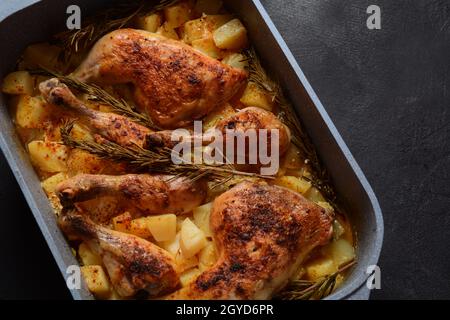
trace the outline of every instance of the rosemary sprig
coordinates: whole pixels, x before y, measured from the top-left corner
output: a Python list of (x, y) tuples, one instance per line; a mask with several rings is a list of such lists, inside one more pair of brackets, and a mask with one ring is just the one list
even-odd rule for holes
[(335, 287), (338, 274), (341, 274), (352, 267), (357, 262), (352, 261), (342, 266), (334, 273), (330, 275), (324, 277), (316, 281), (301, 280), (297, 280), (291, 281), (287, 287), (280, 293), (278, 294), (277, 299), (286, 300), (318, 300), (322, 299), (332, 293)]
[(154, 130), (162, 130), (157, 126), (156, 126), (147, 114), (138, 112), (135, 107), (131, 106), (128, 102), (123, 99), (117, 98), (102, 88), (94, 84), (88, 84), (78, 80), (70, 75), (65, 76), (52, 71), (41, 69), (43, 70), (35, 70), (30, 72), (33, 74), (38, 74), (58, 78), (63, 83), (79, 92), (87, 94), (88, 100), (100, 102), (110, 107), (116, 113), (128, 117), (133, 121)]
[(84, 24), (80, 30), (68, 30), (58, 34), (55, 37), (63, 49), (60, 58), (63, 62), (68, 62), (74, 54), (85, 52), (93, 46), (93, 44), (106, 34), (114, 30), (120, 29), (130, 24), (133, 19), (144, 14), (149, 14), (161, 10), (178, 2), (180, 0), (164, 0), (160, 1), (155, 4), (155, 1), (140, 1), (133, 0), (119, 4), (114, 7), (104, 10), (100, 13), (86, 19)]
[(90, 153), (100, 158), (126, 164), (133, 170), (140, 171), (186, 177), (195, 181), (206, 176), (216, 182), (215, 187), (227, 182), (235, 176), (242, 176), (255, 177), (265, 179), (273, 179), (273, 177), (251, 173), (243, 172), (236, 170), (230, 164), (216, 165), (189, 163), (183, 162), (179, 164), (174, 164), (172, 160), (172, 150), (168, 148), (160, 148), (156, 150), (148, 150), (136, 145), (133, 147), (125, 147), (110, 141), (106, 140), (100, 143), (92, 141), (78, 140), (73, 139), (70, 134), (74, 124), (73, 121), (65, 123), (61, 128), (61, 136), (63, 144), (72, 149), (79, 149)]
[(312, 170), (310, 178), (304, 177), (307, 180), (311, 182), (313, 186), (320, 190), (329, 202), (335, 209), (339, 209), (336, 203), (336, 195), (329, 176), (320, 159), (313, 144), (296, 114), (292, 105), (284, 94), (282, 89), (278, 82), (274, 81), (267, 73), (262, 65), (258, 56), (253, 48), (246, 52), (248, 64), (249, 80), (272, 96), (279, 109), (278, 118), (291, 129), (292, 137), (292, 142), (300, 151), (303, 157)]

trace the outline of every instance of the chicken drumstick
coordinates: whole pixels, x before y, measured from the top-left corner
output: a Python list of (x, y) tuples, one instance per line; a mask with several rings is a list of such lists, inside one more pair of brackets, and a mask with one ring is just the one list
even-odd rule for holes
[(176, 265), (172, 257), (169, 253), (155, 245), (141, 238), (128, 234), (117, 232), (98, 225), (94, 223), (87, 217), (75, 212), (69, 212), (59, 218), (59, 224), (61, 228), (67, 236), (75, 237), (86, 242), (90, 249), (101, 257), (110, 278), (113, 286), (119, 295), (125, 297), (129, 297), (134, 295), (140, 290), (146, 290), (153, 296), (173, 291), (179, 284), (179, 278)]
[[(125, 206), (130, 206), (138, 210), (142, 216), (157, 214), (163, 214), (167, 213), (180, 214), (189, 212), (196, 207), (202, 204), (206, 196), (206, 183), (201, 181), (192, 182), (190, 179), (178, 177), (168, 176), (141, 174), (131, 174), (119, 176), (96, 175), (80, 174), (61, 183), (57, 186), (55, 191), (64, 207), (70, 207), (77, 202), (81, 202), (104, 196), (114, 196), (123, 201)], [(97, 221), (106, 221), (107, 219), (96, 217)]]

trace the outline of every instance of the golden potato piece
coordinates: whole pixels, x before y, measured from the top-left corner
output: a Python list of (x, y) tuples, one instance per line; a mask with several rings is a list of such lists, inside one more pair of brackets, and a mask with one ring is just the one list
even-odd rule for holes
[(78, 250), (78, 254), (84, 266), (95, 265), (102, 265), (102, 261), (101, 257), (92, 251), (87, 244), (83, 242), (79, 246)]
[(162, 21), (161, 15), (156, 13), (147, 16), (141, 17), (140, 17), (137, 24), (138, 28), (149, 32), (155, 33), (161, 25)]
[(208, 204), (203, 205), (194, 209), (193, 212), (193, 216), (195, 225), (201, 229), (204, 233), (206, 237), (212, 237), (212, 232), (210, 228), (210, 215), (212, 208), (212, 203), (208, 203)]
[(31, 159), (32, 163), (41, 170), (47, 172), (53, 173), (54, 172), (62, 172), (67, 170), (67, 164), (68, 150), (65, 146), (55, 142), (33, 141), (28, 144), (28, 149)]
[(167, 22), (165, 23), (157, 29), (156, 33), (170, 39), (179, 40), (179, 37), (175, 29), (174, 29), (167, 24)]
[(56, 186), (67, 179), (67, 174), (63, 172), (54, 175), (41, 182), (41, 185), (47, 195), (49, 195), (55, 192)]
[(192, 8), (188, 2), (181, 2), (169, 7), (164, 9), (164, 14), (166, 21), (167, 26), (172, 29), (178, 28), (190, 20), (192, 13)]
[(45, 126), (45, 122), (49, 120), (51, 115), (51, 108), (41, 99), (37, 97), (32, 97), (28, 95), (21, 95), (17, 101), (16, 110), (16, 114), (15, 118), (16, 122), (20, 127), (25, 128), (31, 129), (36, 128), (42, 128)]
[(180, 245), (181, 251), (186, 258), (189, 258), (195, 255), (207, 245), (207, 241), (203, 231), (198, 228), (189, 218), (186, 218), (182, 225), (181, 231)]
[(28, 95), (32, 95), (34, 90), (34, 80), (32, 76), (26, 71), (17, 71), (9, 74), (3, 79), (2, 88), (2, 92), (8, 94), (19, 95), (24, 94)]
[(230, 50), (241, 50), (245, 48), (248, 44), (247, 33), (246, 29), (239, 19), (233, 19), (214, 31), (213, 37), (215, 43), (218, 48)]
[(200, 39), (192, 41), (192, 47), (197, 50), (210, 57), (215, 59), (219, 59), (223, 56), (224, 52), (216, 46), (213, 40), (209, 38), (203, 38), (205, 39)]
[(90, 292), (100, 299), (104, 299), (108, 298), (111, 292), (111, 286), (108, 278), (102, 266), (100, 265), (91, 265), (87, 266), (81, 266), (81, 272), (84, 278), (86, 284)]
[(182, 26), (183, 41), (191, 45), (193, 41), (201, 39), (212, 39), (214, 31), (221, 26), (229, 21), (234, 17), (231, 15), (203, 15), (201, 18), (189, 21)]
[(274, 106), (274, 101), (273, 97), (259, 87), (259, 86), (252, 82), (249, 82), (240, 100), (245, 106), (261, 108), (271, 112)]

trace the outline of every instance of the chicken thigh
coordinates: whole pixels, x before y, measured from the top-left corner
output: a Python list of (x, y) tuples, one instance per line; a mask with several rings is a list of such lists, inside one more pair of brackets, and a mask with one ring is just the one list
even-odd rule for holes
[(170, 299), (268, 299), (285, 286), (290, 278), (313, 249), (327, 243), (332, 235), (332, 216), (330, 212), (305, 198), (299, 194), (280, 187), (245, 182), (218, 197), (214, 202), (210, 222), (219, 255), (217, 263), (210, 269), (204, 272), (188, 286), (168, 297)]
[(179, 278), (176, 265), (172, 257), (169, 253), (155, 245), (141, 238), (128, 234), (117, 232), (98, 225), (93, 222), (88, 217), (73, 211), (60, 217), (58, 223), (67, 236), (85, 241), (91, 250), (100, 256), (102, 259), (113, 286), (119, 295), (125, 297), (129, 297), (134, 295), (140, 290), (146, 290), (153, 296), (173, 291), (179, 284)]
[(82, 81), (113, 85), (113, 84), (132, 83), (135, 87), (135, 99), (141, 111), (149, 114), (154, 122), (162, 128), (173, 129), (189, 125), (192, 121), (203, 117), (216, 107), (221, 105), (233, 97), (242, 87), (246, 83), (247, 75), (245, 71), (228, 66), (197, 51), (191, 47), (180, 42), (141, 30), (127, 29), (120, 29), (106, 35), (96, 43), (87, 58), (73, 75)]

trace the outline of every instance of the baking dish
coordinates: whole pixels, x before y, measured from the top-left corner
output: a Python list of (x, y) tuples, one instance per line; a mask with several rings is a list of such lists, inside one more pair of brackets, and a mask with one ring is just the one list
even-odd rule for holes
[[(368, 291), (364, 285), (367, 278), (366, 270), (368, 266), (377, 264), (383, 237), (383, 225), (381, 211), (373, 191), (368, 183), (291, 53), (259, 1), (224, 1), (240, 18), (246, 24), (250, 37), (266, 68), (274, 78), (278, 79), (286, 94), (293, 103), (322, 160), (329, 171), (339, 195), (344, 201), (351, 220), (357, 233), (358, 244), (357, 251), (358, 263), (351, 272), (344, 285), (326, 299), (368, 298)], [(28, 44), (44, 40), (65, 27), (67, 5), (78, 4), (86, 16), (99, 8), (110, 5), (110, 1), (54, 1), (50, 0), (38, 1), (19, 1), (4, 1), (0, 6), (0, 27), (0, 39), (5, 45), (0, 63), (0, 77), (13, 70), (17, 58)], [(4, 97), (0, 97), (2, 116), (0, 120), (0, 145), (15, 176), (59, 266), (64, 276), (68, 266), (77, 264), (69, 246), (56, 224), (53, 212), (41, 187), (39, 181), (17, 136), (4, 102)], [(81, 290), (71, 290), (74, 299), (92, 299), (92, 295), (83, 287)]]

